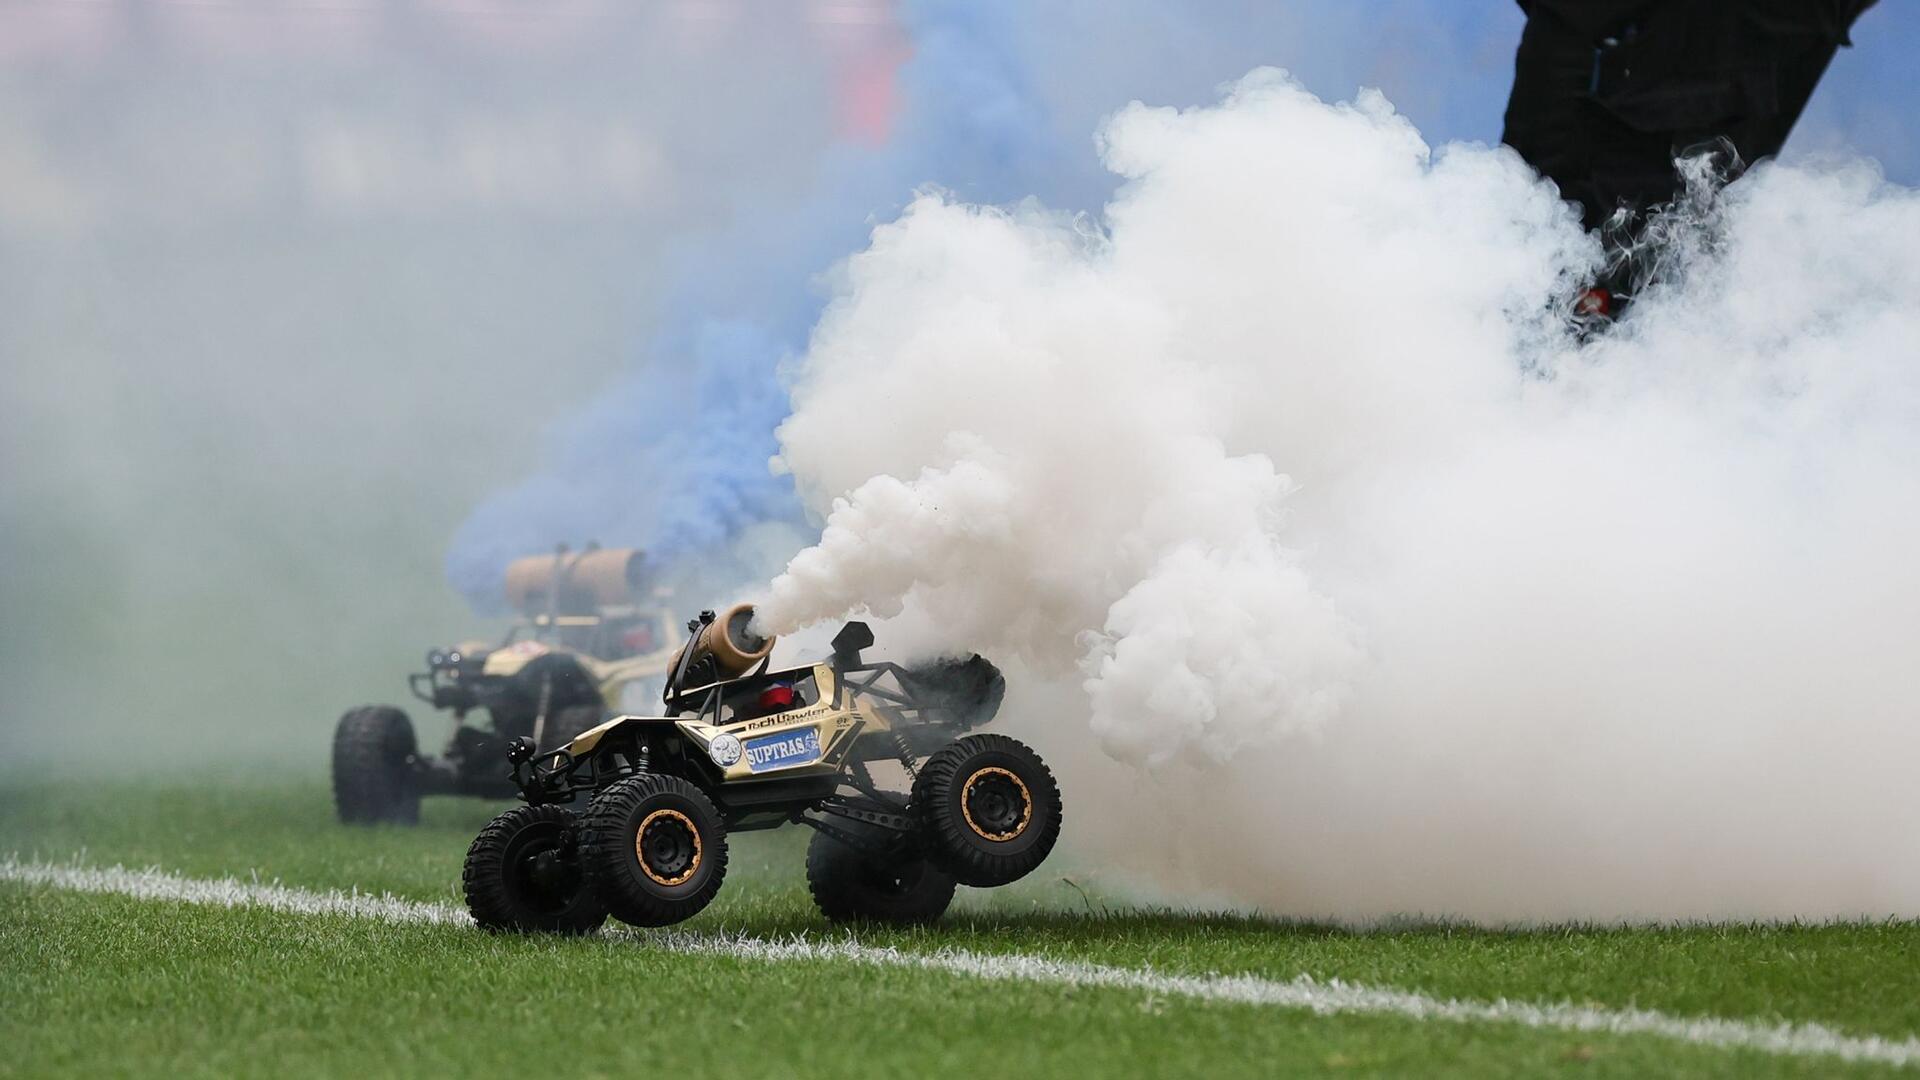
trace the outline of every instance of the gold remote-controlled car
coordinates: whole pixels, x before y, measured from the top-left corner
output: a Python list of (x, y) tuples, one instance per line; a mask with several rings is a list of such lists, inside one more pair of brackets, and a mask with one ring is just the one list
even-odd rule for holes
[(806, 857), (811, 895), (828, 919), (908, 923), (930, 921), (945, 912), (957, 883), (985, 887), (1010, 883), (1037, 868), (1054, 846), (1061, 826), (1061, 796), (1052, 774), (1034, 751), (1006, 735), (969, 733), (995, 716), (1006, 688), (998, 669), (979, 655), (912, 668), (861, 659), (874, 637), (865, 623), (847, 623), (822, 662), (769, 671), (773, 641), (752, 632), (752, 607), (740, 604), (717, 617), (710, 611), (693, 621), (663, 691), (664, 716), (620, 716), (584, 732), (564, 747), (540, 752), (529, 737), (514, 740), (507, 753), (525, 805), (503, 812), (473, 842), (464, 867), (465, 896), (476, 922), (486, 929), (583, 933), (598, 928), (609, 915), (639, 927), (673, 924), (702, 911), (723, 884), (729, 832), (800, 823), (816, 830)]
[(410, 677), (412, 693), (434, 709), (451, 713), (454, 727), (441, 755), (421, 754), (411, 717), (392, 705), (367, 705), (348, 710), (338, 721), (333, 743), (332, 770), (336, 809), (342, 822), (414, 824), (424, 794), (457, 794), (504, 798), (516, 791), (499, 763), (506, 746), (515, 738), (531, 738), (540, 747), (561, 746), (620, 711), (627, 693), (655, 693), (677, 656), (681, 641), (675, 620), (645, 586), (644, 560), (639, 550), (589, 548), (582, 552), (520, 558), (506, 568), (506, 597), (520, 617), (502, 642), (470, 641), (428, 652), (427, 670)]

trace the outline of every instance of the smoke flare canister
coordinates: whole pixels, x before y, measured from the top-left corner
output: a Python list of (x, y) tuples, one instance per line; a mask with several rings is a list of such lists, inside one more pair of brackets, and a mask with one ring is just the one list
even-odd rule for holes
[(777, 639), (758, 635), (751, 628), (754, 612), (753, 604), (741, 603), (729, 608), (702, 630), (693, 647), (712, 657), (725, 678), (738, 676), (769, 655)]
[(504, 588), (510, 606), (524, 614), (537, 615), (552, 609), (564, 614), (587, 614), (600, 607), (638, 602), (644, 579), (644, 553), (635, 548), (601, 548), (574, 554), (541, 555), (519, 558), (508, 564)]

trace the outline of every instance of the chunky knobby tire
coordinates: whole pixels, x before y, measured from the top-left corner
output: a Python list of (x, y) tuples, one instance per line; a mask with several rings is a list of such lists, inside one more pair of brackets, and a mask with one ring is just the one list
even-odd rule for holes
[[(956, 881), (917, 852), (885, 857), (853, 847), (825, 833), (816, 831), (810, 841), (806, 858), (808, 888), (821, 913), (832, 922), (868, 922), (900, 925), (927, 924), (939, 918), (952, 902)], [(882, 847), (894, 835), (888, 830), (870, 824), (833, 819), (833, 826)]]
[(979, 887), (1004, 885), (1026, 875), (1042, 863), (1058, 839), (1062, 818), (1060, 793), (1051, 772), (1035, 752), (1015, 739), (993, 733), (962, 737), (932, 755), (920, 769), (912, 789), (911, 807), (921, 821), (931, 859), (962, 884)]
[(585, 882), (579, 863), (577, 816), (559, 806), (516, 806), (495, 818), (471, 844), (463, 870), (463, 887), (469, 910), (478, 925), (485, 930), (582, 934), (597, 930), (607, 918), (606, 909)]
[(725, 827), (714, 805), (698, 787), (678, 777), (644, 773), (615, 783), (594, 796), (588, 809), (582, 847), (587, 881), (615, 918), (635, 926), (666, 926), (692, 917), (708, 905), (722, 884), (728, 862)]
[(542, 754), (564, 747), (579, 735), (601, 723), (603, 719), (603, 710), (597, 705), (572, 706), (554, 711), (547, 719), (538, 748)]
[(416, 772), (417, 744), (410, 720), (402, 710), (387, 706), (362, 706), (342, 715), (335, 732), (332, 756), (333, 787), (339, 820), (346, 823), (382, 823), (417, 824), (419, 816), (420, 794)]

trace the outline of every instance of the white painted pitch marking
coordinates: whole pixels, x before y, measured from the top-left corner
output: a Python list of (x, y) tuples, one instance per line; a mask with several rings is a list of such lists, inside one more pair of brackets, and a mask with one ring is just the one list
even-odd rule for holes
[[(1920, 1040), (1849, 1035), (1819, 1024), (1778, 1024), (1710, 1017), (1683, 1017), (1655, 1011), (1561, 1004), (1443, 999), (1408, 991), (1299, 977), (1282, 981), (1244, 975), (1182, 975), (1020, 954), (978, 953), (946, 948), (926, 953), (865, 945), (852, 940), (772, 939), (681, 931), (655, 931), (632, 935), (649, 945), (689, 955), (720, 956), (759, 962), (840, 961), (870, 966), (921, 970), (985, 980), (1124, 990), (1196, 1000), (1307, 1011), (1318, 1015), (1359, 1014), (1466, 1023), (1494, 1023), (1568, 1032), (1655, 1036), (1693, 1045), (1904, 1066), (1920, 1064)], [(187, 878), (158, 871), (25, 862), (0, 860), (0, 882), (222, 907), (254, 907), (305, 915), (329, 915), (391, 923), (471, 925), (469, 914), (456, 906), (354, 892), (307, 890), (267, 883)]]

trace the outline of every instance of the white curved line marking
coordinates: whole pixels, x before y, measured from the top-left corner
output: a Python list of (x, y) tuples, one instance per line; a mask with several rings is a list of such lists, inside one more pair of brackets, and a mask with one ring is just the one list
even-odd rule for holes
[[(1466, 1023), (1492, 1023), (1571, 1032), (1655, 1036), (1693, 1045), (1904, 1066), (1920, 1063), (1920, 1040), (1849, 1035), (1815, 1023), (1777, 1024), (1710, 1017), (1682, 1017), (1655, 1011), (1561, 1004), (1443, 999), (1401, 990), (1298, 977), (1287, 982), (1244, 975), (1181, 975), (1019, 954), (989, 954), (950, 949), (920, 952), (865, 945), (853, 940), (772, 939), (679, 931), (635, 933), (646, 944), (690, 955), (721, 956), (767, 962), (840, 961), (879, 967), (914, 969), (978, 979), (1125, 990), (1201, 1001), (1302, 1010), (1320, 1015), (1359, 1014)], [(452, 905), (353, 892), (307, 890), (266, 883), (180, 877), (154, 869), (99, 868), (9, 860), (0, 863), (0, 882), (213, 906), (262, 908), (304, 915), (327, 915), (392, 923), (465, 925), (472, 921), (465, 911)]]

